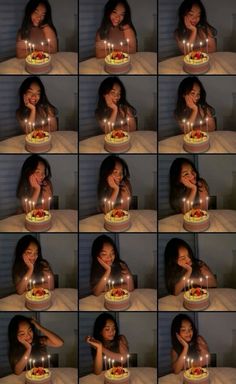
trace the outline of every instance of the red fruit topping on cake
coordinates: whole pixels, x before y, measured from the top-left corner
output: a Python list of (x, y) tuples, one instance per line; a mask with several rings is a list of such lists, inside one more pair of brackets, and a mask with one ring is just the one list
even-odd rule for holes
[(125, 291), (121, 288), (116, 288), (112, 289), (111, 295), (116, 297), (120, 297), (125, 295)]
[(46, 290), (45, 292), (44, 288), (33, 288), (32, 291), (32, 295), (35, 296), (40, 297), (45, 295), (46, 294)]
[(125, 132), (122, 130), (113, 130), (111, 136), (113, 138), (122, 138), (126, 136)]
[(45, 138), (47, 136), (45, 132), (46, 131), (40, 130), (35, 130), (32, 135), (32, 138), (39, 139)]
[(199, 51), (194, 51), (190, 53), (190, 58), (193, 60), (199, 60), (205, 57), (203, 53)]
[(123, 53), (124, 52), (117, 51), (113, 51), (111, 55), (111, 59), (116, 60), (121, 60), (126, 57), (125, 56)]
[(207, 136), (202, 131), (198, 129), (199, 130), (195, 130), (191, 131), (191, 138), (195, 138), (199, 139)]
[(37, 60), (41, 60), (45, 58), (46, 58), (46, 56), (43, 51), (36, 51), (32, 53), (32, 59)]
[(191, 369), (191, 374), (193, 375), (197, 375), (195, 376), (200, 375), (204, 373), (204, 370), (200, 367), (195, 367)]
[(111, 374), (119, 376), (117, 375), (121, 375), (125, 373), (125, 369), (124, 371), (123, 367), (119, 367), (121, 366), (117, 367), (113, 367), (111, 371)]
[(113, 209), (112, 212), (111, 216), (116, 218), (120, 218), (125, 216), (126, 215), (124, 211), (121, 209)]
[(195, 288), (193, 288), (190, 290), (190, 294), (193, 296), (198, 296), (198, 297), (204, 294), (205, 292), (199, 287)]
[(34, 209), (32, 213), (32, 217), (39, 218), (41, 218), (46, 216), (46, 214), (44, 210), (45, 209)]
[(197, 209), (192, 209), (191, 212), (190, 216), (193, 217), (199, 218), (204, 216), (204, 212), (199, 208), (195, 208)]
[(42, 367), (36, 367), (32, 369), (32, 374), (36, 376), (40, 376), (46, 374), (46, 370)]

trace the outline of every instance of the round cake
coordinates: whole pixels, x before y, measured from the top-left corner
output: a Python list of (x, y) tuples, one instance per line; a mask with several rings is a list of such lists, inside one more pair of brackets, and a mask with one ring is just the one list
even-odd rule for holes
[(43, 232), (47, 231), (51, 228), (52, 224), (52, 218), (50, 212), (46, 210), (42, 209), (34, 209), (25, 215), (25, 226), (28, 231), (33, 232)]
[(194, 288), (192, 288), (184, 292), (184, 300), (183, 304), (186, 309), (194, 311), (199, 311), (204, 310), (208, 307), (210, 303), (209, 296), (209, 292), (205, 289), (198, 287)]
[(210, 221), (208, 212), (203, 210), (199, 208), (194, 208), (184, 214), (183, 223), (183, 225), (184, 229), (190, 232), (200, 232), (205, 231), (209, 228), (210, 224)]
[(47, 132), (43, 130), (39, 129), (40, 130), (35, 130), (25, 136), (25, 146), (26, 150), (32, 153), (39, 153), (48, 152), (51, 148), (51, 135)]
[(129, 72), (131, 68), (131, 66), (130, 55), (126, 53), (118, 51), (113, 51), (113, 52), (105, 57), (105, 63), (104, 68), (107, 73), (116, 74), (121, 74)]
[(104, 300), (104, 304), (105, 308), (109, 310), (120, 311), (126, 310), (129, 308), (130, 304), (130, 294), (127, 289), (117, 288), (112, 288), (112, 289), (105, 293)]
[(28, 309), (33, 310), (46, 310), (50, 307), (52, 303), (52, 299), (50, 291), (41, 287), (37, 288), (34, 288), (28, 291), (25, 295), (25, 305)]
[(114, 130), (111, 132), (105, 135), (104, 142), (104, 147), (108, 152), (117, 153), (127, 152), (130, 148), (130, 136), (126, 131), (119, 129), (121, 130)]
[(131, 224), (130, 220), (130, 216), (129, 212), (121, 209), (113, 209), (106, 214), (105, 213), (104, 220), (104, 227), (107, 231), (116, 232), (121, 232), (125, 231), (129, 229)]
[(208, 133), (204, 132), (200, 130), (192, 130), (192, 131), (184, 135), (184, 139), (183, 146), (184, 150), (191, 153), (198, 153), (205, 152), (209, 149), (210, 145), (210, 141)]
[(25, 384), (34, 384), (38, 383), (43, 384), (52, 384), (51, 375), (51, 373), (49, 369), (41, 367), (35, 367), (30, 370), (27, 371), (25, 377)]
[(112, 384), (116, 383), (123, 384), (129, 384), (130, 382), (130, 374), (129, 370), (120, 366), (116, 367), (114, 367), (106, 371), (104, 376), (105, 380), (104, 379), (104, 384)]
[(197, 51), (193, 51), (185, 56), (184, 55), (184, 60), (183, 69), (184, 71), (190, 74), (200, 74), (208, 72), (210, 68), (209, 59), (209, 55), (203, 52)]
[(183, 376), (184, 380), (183, 383), (186, 384), (195, 384), (193, 383), (200, 384), (208, 384), (210, 383), (209, 378), (209, 373), (207, 369), (206, 368), (198, 367), (194, 367), (184, 371), (184, 375)]
[(44, 74), (50, 72), (52, 68), (51, 63), (51, 57), (48, 53), (41, 51), (34, 51), (34, 52), (28, 55), (25, 60), (25, 68), (28, 73), (33, 74)]

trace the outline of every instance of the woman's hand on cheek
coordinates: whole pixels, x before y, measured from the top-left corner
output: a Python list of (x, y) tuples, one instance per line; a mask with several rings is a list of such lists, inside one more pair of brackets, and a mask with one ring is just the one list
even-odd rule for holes
[(100, 257), (97, 257), (97, 259), (101, 266), (106, 270), (111, 270), (111, 266), (110, 266), (103, 261)]
[(24, 339), (24, 336), (18, 336), (18, 341), (23, 345), (24, 345), (27, 350), (28, 350), (32, 348), (31, 344)]
[(177, 333), (176, 332), (176, 336), (178, 340), (183, 347), (188, 347), (188, 343)]
[(26, 265), (29, 269), (33, 271), (34, 267), (34, 266), (30, 261), (27, 255), (23, 254), (23, 260)]
[(113, 176), (111, 175), (109, 175), (107, 179), (107, 182), (110, 188), (115, 189), (119, 189), (119, 187), (116, 182)]
[(29, 180), (31, 187), (35, 189), (40, 190), (40, 185), (35, 175), (36, 174), (32, 174), (31, 176), (30, 174)]

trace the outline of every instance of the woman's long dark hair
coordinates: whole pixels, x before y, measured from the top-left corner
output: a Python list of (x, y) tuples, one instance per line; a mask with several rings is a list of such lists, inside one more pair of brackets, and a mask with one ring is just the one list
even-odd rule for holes
[(112, 113), (112, 108), (108, 107), (105, 100), (104, 95), (108, 94), (113, 88), (114, 85), (117, 84), (120, 86), (121, 90), (120, 99), (118, 104), (118, 108), (122, 109), (124, 112), (126, 116), (128, 108), (135, 118), (137, 113), (134, 107), (130, 104), (129, 103), (126, 98), (126, 90), (123, 84), (119, 78), (119, 77), (114, 76), (112, 77), (108, 77), (104, 80), (102, 82), (100, 85), (98, 92), (98, 100), (97, 107), (95, 113), (96, 117), (99, 119), (109, 119)]
[(178, 92), (176, 109), (175, 110), (175, 117), (179, 120), (185, 119), (189, 119), (191, 115), (192, 111), (191, 109), (187, 107), (185, 99), (185, 96), (189, 94), (192, 90), (195, 83), (196, 84), (200, 87), (200, 97), (197, 103), (198, 109), (200, 106), (204, 113), (204, 118), (208, 116), (208, 111), (210, 112), (213, 117), (215, 114), (214, 108), (207, 103), (206, 100), (206, 92), (201, 82), (197, 77), (193, 76), (189, 76), (189, 77), (184, 78), (181, 82), (178, 88)]
[(110, 155), (104, 159), (100, 167), (99, 177), (98, 188), (98, 195), (99, 203), (101, 202), (104, 197), (108, 198), (111, 196), (112, 192), (107, 182), (107, 177), (112, 174), (113, 171), (115, 167), (116, 163), (120, 163), (122, 167), (123, 171), (123, 178), (122, 182), (125, 183), (129, 183), (130, 174), (129, 171), (127, 163), (121, 158), (118, 156), (114, 155)]
[(107, 39), (109, 34), (109, 31), (112, 26), (112, 24), (110, 20), (110, 15), (114, 9), (115, 9), (118, 4), (122, 4), (124, 6), (125, 10), (125, 15), (123, 21), (119, 24), (119, 29), (122, 29), (123, 26), (127, 24), (128, 25), (132, 28), (136, 37), (136, 31), (131, 19), (131, 10), (129, 5), (127, 1), (125, 0), (108, 0), (104, 8), (104, 13), (101, 24), (98, 30), (99, 35), (102, 40)]
[(24, 96), (32, 84), (34, 83), (38, 85), (40, 89), (40, 98), (36, 106), (36, 114), (41, 112), (43, 111), (47, 117), (48, 115), (52, 115), (56, 116), (58, 112), (55, 106), (52, 105), (48, 99), (45, 90), (45, 88), (40, 78), (36, 76), (32, 76), (26, 78), (21, 85), (19, 89), (19, 106), (16, 112), (18, 117), (21, 119), (28, 119), (30, 115), (30, 110), (25, 105), (24, 100)]
[(198, 336), (198, 332), (193, 321), (192, 320), (188, 315), (183, 314), (179, 314), (173, 319), (171, 327), (171, 334), (172, 346), (175, 351), (178, 355), (180, 355), (183, 349), (183, 347), (179, 341), (176, 336), (176, 332), (177, 333), (179, 334), (181, 326), (183, 321), (187, 321), (191, 324), (193, 331), (193, 335), (192, 340), (188, 343), (189, 345), (188, 356), (189, 358), (193, 358), (195, 359), (199, 357), (198, 345), (197, 340)]
[[(93, 333), (93, 337), (97, 340), (101, 341), (103, 345), (111, 351), (114, 352), (118, 353), (119, 351), (119, 340), (120, 336), (119, 335), (119, 331), (117, 323), (115, 319), (111, 314), (107, 313), (103, 313), (99, 315), (95, 321), (94, 326)], [(101, 334), (101, 333), (103, 329), (106, 325), (107, 320), (110, 320), (114, 322), (115, 328), (115, 335), (113, 340), (108, 342), (104, 340)], [(92, 355), (95, 356), (96, 352), (93, 347), (92, 350)]]
[(25, 235), (25, 236), (21, 238), (18, 242), (16, 246), (15, 253), (15, 258), (12, 270), (12, 277), (15, 284), (17, 280), (18, 277), (22, 278), (26, 273), (28, 269), (23, 259), (23, 254), (32, 242), (33, 243), (37, 246), (38, 250), (38, 256), (35, 262), (34, 267), (34, 272), (33, 279), (35, 279), (37, 284), (37, 280), (41, 280), (44, 276), (43, 272), (47, 270), (47, 271), (51, 271), (50, 265), (49, 264), (46, 260), (42, 258), (42, 254), (40, 242), (34, 236), (30, 235)]
[(170, 168), (169, 174), (170, 192), (169, 198), (171, 207), (177, 212), (180, 213), (181, 211), (182, 198), (186, 197), (187, 188), (180, 182), (181, 170), (183, 165), (186, 164), (190, 164), (196, 174), (196, 182), (200, 181), (201, 180), (199, 176), (199, 174), (195, 166), (191, 161), (186, 158), (176, 158), (173, 162)]
[(23, 39), (28, 39), (30, 36), (30, 31), (33, 26), (32, 24), (31, 17), (32, 14), (38, 6), (40, 4), (44, 5), (46, 9), (46, 13), (42, 25), (48, 25), (52, 28), (56, 35), (57, 37), (57, 32), (52, 20), (52, 16), (51, 7), (48, 1), (49, 0), (30, 0), (27, 4), (25, 8), (24, 16), (21, 27), (19, 31), (22, 40)]
[(191, 32), (186, 27), (184, 22), (184, 18), (188, 12), (190, 12), (193, 6), (196, 5), (200, 8), (201, 14), (199, 22), (197, 26), (198, 29), (202, 29), (205, 35), (208, 36), (208, 30), (209, 28), (213, 36), (215, 36), (217, 32), (215, 28), (208, 23), (205, 8), (203, 4), (200, 0), (184, 0), (180, 6), (178, 10), (178, 15), (179, 19), (178, 26), (175, 32), (179, 39), (188, 39)]
[(186, 271), (183, 267), (179, 266), (177, 262), (178, 261), (179, 249), (182, 247), (187, 249), (188, 255), (192, 262), (192, 272), (191, 277), (201, 277), (201, 268), (204, 263), (200, 260), (194, 257), (193, 251), (187, 242), (182, 239), (178, 238), (172, 238), (167, 244), (165, 248), (164, 259), (165, 257), (165, 280), (167, 289), (170, 294), (174, 294), (175, 284), (185, 275)]
[(104, 244), (110, 244), (113, 248), (115, 256), (111, 269), (110, 279), (116, 281), (122, 277), (121, 272), (122, 272), (122, 268), (121, 263), (125, 264), (126, 266), (126, 263), (120, 259), (118, 250), (114, 241), (109, 236), (105, 235), (101, 235), (94, 240), (92, 247), (92, 261), (90, 279), (90, 283), (92, 288), (96, 285), (101, 278), (104, 273), (104, 269), (98, 261), (97, 258), (99, 255), (102, 249)]
[(42, 157), (38, 155), (35, 154), (28, 157), (23, 164), (17, 188), (17, 197), (20, 198), (27, 197), (31, 197), (32, 191), (29, 180), (30, 175), (34, 173), (40, 161), (43, 163), (45, 167), (45, 181), (49, 181), (51, 178), (51, 169), (49, 164), (47, 160)]
[(8, 335), (9, 347), (8, 354), (10, 365), (13, 371), (15, 365), (20, 359), (23, 355), (25, 353), (26, 349), (24, 345), (18, 341), (17, 336), (18, 331), (20, 323), (24, 322), (28, 323), (31, 328), (33, 332), (33, 340), (32, 344), (39, 343), (39, 338), (37, 334), (35, 326), (31, 322), (29, 317), (27, 317), (20, 315), (15, 315), (11, 320), (8, 327)]

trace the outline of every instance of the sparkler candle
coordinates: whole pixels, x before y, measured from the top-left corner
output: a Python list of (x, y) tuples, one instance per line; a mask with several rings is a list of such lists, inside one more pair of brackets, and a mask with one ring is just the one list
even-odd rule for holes
[(208, 280), (209, 276), (207, 274), (206, 278), (207, 286), (207, 291), (208, 289)]
[(184, 48), (184, 57), (186, 54), (186, 48), (185, 44), (186, 46), (186, 41), (184, 39), (183, 42), (182, 41)]
[(107, 370), (107, 358), (105, 354), (104, 359), (105, 370)]
[(47, 356), (48, 360), (48, 367), (50, 370), (50, 361), (51, 355), (49, 355)]

